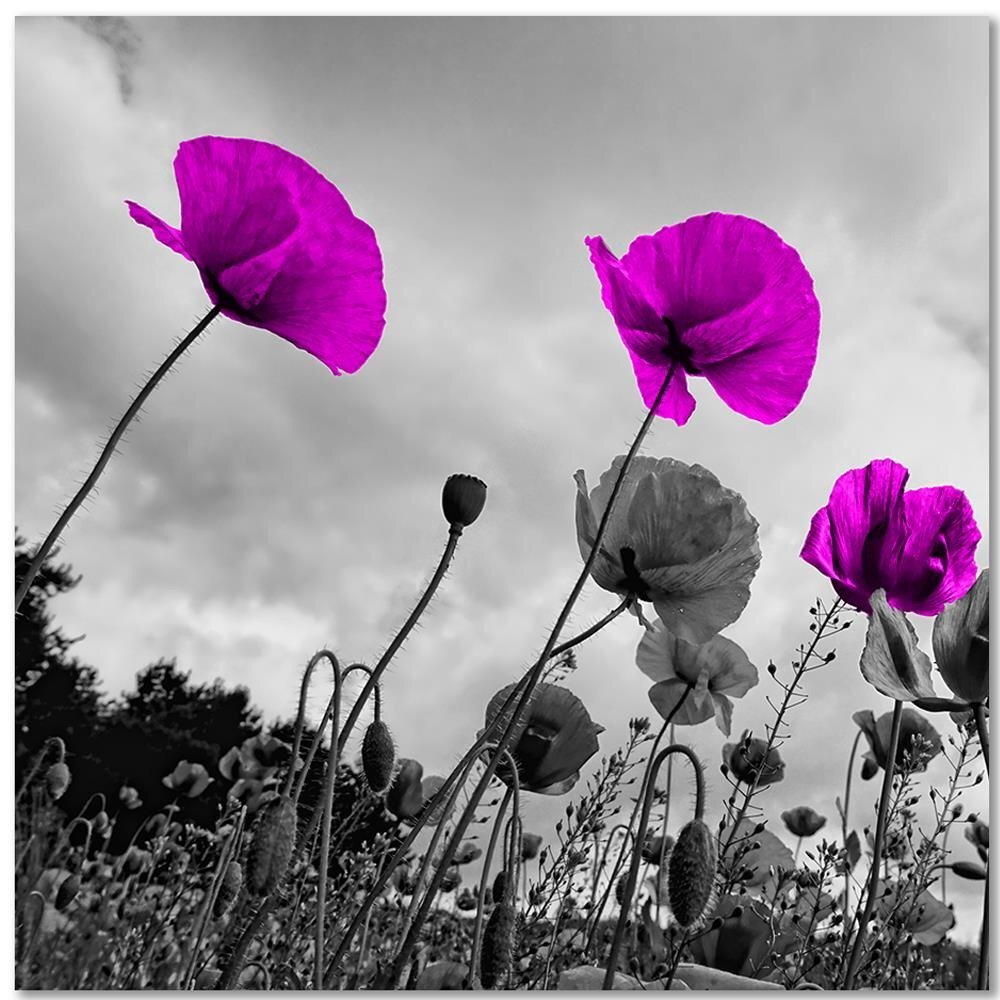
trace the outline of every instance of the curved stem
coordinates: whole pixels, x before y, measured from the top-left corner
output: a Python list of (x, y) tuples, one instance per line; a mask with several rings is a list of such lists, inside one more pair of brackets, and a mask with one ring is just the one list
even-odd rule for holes
[[(321, 833), (318, 866), (317, 907), (315, 937), (314, 976), (314, 990), (323, 990), (323, 962), (325, 943), (325, 913), (332, 815), (332, 803), (338, 763), (338, 732), (342, 683), (341, 671), (336, 656), (324, 651), (323, 655), (328, 657), (334, 674), (335, 686), (331, 701), (333, 706), (331, 735), (323, 793), (321, 823)], [(320, 733), (314, 742), (319, 743)]]
[(500, 833), (504, 828), (503, 817), (514, 793), (514, 786), (509, 786), (502, 801), (495, 819), (483, 864), (477, 900), (477, 910), (474, 925), (469, 966), (469, 983), (471, 988), (477, 979), (482, 937), (486, 890), (490, 868)]
[(339, 740), (339, 749), (341, 753), (367, 700), (394, 656), (428, 605), (448, 569), (463, 530), (461, 525), (455, 524), (450, 527), (447, 543), (436, 570), (417, 604), (370, 674), (366, 683), (354, 704), (344, 724)]
[(213, 306), (191, 331), (183, 338), (146, 382), (113, 430), (90, 474), (66, 507), (38, 549), (17, 590), (14, 609), (16, 613), (42, 565), (64, 529), (76, 511), (90, 493), (109, 461), (126, 429), (157, 385), (181, 355), (219, 314), (221, 306)]
[(873, 858), (868, 883), (864, 908), (859, 920), (843, 986), (844, 991), (854, 989), (854, 981), (861, 963), (865, 932), (876, 902), (879, 885), (879, 872), (886, 827), (901, 726), (903, 705), (902, 701), (896, 699), (894, 706), (891, 731), (883, 783), (879, 805), (873, 852)]
[[(602, 989), (607, 990), (613, 989), (615, 973), (635, 890), (641, 858), (641, 849), (646, 833), (658, 771), (666, 759), (674, 753), (682, 753), (692, 762), (696, 779), (696, 819), (701, 819), (704, 811), (704, 777), (700, 762), (692, 750), (683, 744), (671, 744), (656, 755), (643, 791), (642, 813), (636, 833), (631, 862), (611, 949), (608, 957)], [(675, 714), (683, 702), (679, 702), (671, 714)]]
[[(456, 827), (456, 831), (445, 851), (445, 863), (453, 856), (470, 823), (475, 810), (491, 780), (504, 750), (509, 748), (518, 729), (521, 716), (530, 701), (545, 665), (557, 643), (560, 634), (595, 563), (617, 499), (621, 491), (628, 470), (654, 418), (656, 411), (670, 384), (676, 366), (672, 364), (620, 468), (598, 527), (589, 555), (558, 616), (541, 655), (524, 679), (524, 691), (498, 744), (497, 748)], [(426, 918), (443, 874), (438, 871), (416, 921), (404, 941), (396, 961), (401, 969), (404, 965), (415, 944), (423, 922)], [(496, 716), (495, 723), (504, 717), (501, 710)]]

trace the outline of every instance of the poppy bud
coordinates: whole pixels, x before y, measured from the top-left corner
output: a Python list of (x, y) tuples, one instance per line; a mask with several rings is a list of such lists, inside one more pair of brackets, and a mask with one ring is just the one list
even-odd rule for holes
[(295, 806), (287, 796), (281, 796), (269, 802), (261, 814), (249, 852), (248, 861), (248, 878), (250, 890), (257, 895), (265, 895), (274, 890), (286, 873), (295, 845), (297, 820)]
[(232, 861), (227, 866), (220, 883), (219, 890), (213, 908), (213, 917), (220, 918), (225, 914), (235, 900), (243, 884), (243, 868), (237, 861)]
[(686, 929), (699, 925), (713, 904), (717, 859), (715, 840), (707, 825), (698, 818), (687, 823), (680, 831), (670, 857), (668, 869), (668, 899), (670, 907), (678, 924)]
[(367, 728), (364, 736), (362, 748), (362, 762), (364, 774), (370, 789), (377, 795), (385, 794), (391, 783), (396, 759), (394, 742), (390, 730), (380, 719), (376, 719)]
[(492, 887), (492, 895), (494, 900), (498, 902), (503, 899), (506, 887), (506, 872), (500, 869), (495, 878)]
[(615, 896), (619, 906), (626, 906), (626, 896), (628, 879), (626, 875), (621, 875), (617, 881), (615, 887)]
[(53, 800), (57, 800), (66, 792), (71, 780), (71, 775), (67, 765), (62, 761), (53, 764), (46, 770), (44, 778), (48, 793)]
[(486, 484), (474, 476), (463, 474), (455, 474), (448, 477), (443, 489), (442, 505), (445, 518), (452, 527), (468, 527), (478, 518), (484, 508), (487, 489)]
[(516, 922), (516, 914), (512, 905), (502, 902), (497, 905), (491, 914), (484, 933), (481, 958), (481, 980), (483, 988), (487, 990), (502, 989), (506, 987), (513, 960), (513, 941)]
[(951, 867), (955, 874), (965, 879), (981, 881), (985, 880), (987, 876), (986, 869), (976, 863), (959, 861), (954, 863)]
[(81, 886), (81, 882), (79, 876), (75, 873), (69, 875), (60, 885), (57, 891), (55, 899), (55, 906), (57, 910), (62, 911), (66, 909), (79, 893)]

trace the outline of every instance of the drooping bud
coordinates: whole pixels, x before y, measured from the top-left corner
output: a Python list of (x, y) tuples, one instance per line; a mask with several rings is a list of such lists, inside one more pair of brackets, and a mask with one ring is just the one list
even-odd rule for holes
[(492, 895), (494, 902), (500, 903), (504, 898), (506, 887), (506, 874), (505, 870), (500, 870), (495, 877), (492, 887)]
[(619, 906), (625, 906), (627, 889), (628, 877), (623, 874), (618, 879), (615, 886), (615, 896)]
[(221, 880), (218, 894), (213, 907), (213, 916), (218, 919), (223, 916), (229, 909), (238, 895), (243, 883), (243, 869), (240, 863), (232, 860), (227, 866)]
[(468, 527), (480, 516), (485, 504), (487, 488), (485, 483), (476, 477), (464, 474), (455, 474), (448, 477), (443, 489), (442, 504), (445, 518), (452, 527)]
[(513, 963), (514, 935), (516, 924), (516, 913), (513, 906), (505, 902), (500, 902), (495, 907), (490, 916), (484, 933), (481, 958), (481, 980), (483, 988), (487, 990), (498, 990), (506, 988)]
[(78, 895), (81, 887), (81, 880), (77, 874), (72, 873), (65, 879), (60, 884), (55, 897), (55, 906), (57, 910), (62, 911), (66, 909)]
[(248, 855), (248, 882), (250, 890), (256, 895), (266, 895), (275, 889), (286, 873), (295, 847), (297, 820), (295, 806), (289, 797), (282, 795), (268, 803), (261, 813)]
[(49, 796), (54, 800), (58, 800), (66, 792), (71, 780), (71, 774), (67, 765), (61, 760), (49, 766), (45, 773), (44, 779)]
[(364, 775), (371, 790), (377, 795), (383, 795), (391, 785), (396, 761), (395, 745), (391, 732), (381, 719), (376, 719), (366, 729), (362, 746), (362, 762)]
[(717, 859), (715, 840), (707, 825), (702, 820), (696, 819), (687, 823), (681, 830), (671, 853), (668, 868), (668, 899), (671, 910), (679, 925), (687, 929), (698, 926), (708, 913), (714, 900)]

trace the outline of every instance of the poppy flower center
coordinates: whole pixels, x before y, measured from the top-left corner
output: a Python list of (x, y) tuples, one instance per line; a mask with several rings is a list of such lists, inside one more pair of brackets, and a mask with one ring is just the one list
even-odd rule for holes
[(648, 586), (643, 580), (636, 564), (636, 553), (630, 546), (620, 548), (620, 555), (624, 576), (617, 586), (643, 600), (650, 600), (650, 591)]
[(683, 343), (672, 319), (667, 316), (661, 317), (667, 329), (667, 340), (663, 350), (666, 357), (680, 365), (689, 375), (699, 375), (702, 371), (694, 364), (692, 348)]

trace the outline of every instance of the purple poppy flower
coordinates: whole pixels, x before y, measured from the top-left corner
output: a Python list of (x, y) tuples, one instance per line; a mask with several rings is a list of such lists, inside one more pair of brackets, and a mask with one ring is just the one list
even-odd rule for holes
[(318, 358), (335, 374), (358, 371), (377, 346), (384, 326), (385, 295), (380, 254), (373, 230), (355, 215), (338, 189), (305, 161), (273, 144), (253, 140), (204, 136), (181, 143), (174, 164), (181, 205), (181, 227), (177, 230), (134, 202), (126, 202), (133, 220), (150, 228), (159, 241), (196, 264), (209, 297), (228, 318), (271, 331)]
[(815, 364), (820, 313), (811, 278), (795, 250), (764, 224), (744, 216), (710, 213), (635, 239), (619, 261), (598, 236), (586, 240), (601, 285), (604, 304), (610, 311), (630, 357), (641, 394), (647, 406), (652, 406), (669, 370), (674, 367), (670, 385), (655, 412), (685, 425), (696, 405), (687, 387), (687, 376), (705, 376), (730, 409), (766, 424), (777, 423), (800, 403)]
[(870, 595), (884, 588), (889, 606), (924, 615), (934, 615), (967, 592), (976, 578), (975, 549), (981, 536), (969, 501), (961, 491), (949, 485), (904, 491), (910, 471), (890, 459), (878, 459), (861, 469), (849, 470), (836, 480), (828, 504), (815, 513), (800, 556), (829, 577), (839, 596), (863, 612), (871, 613)]

